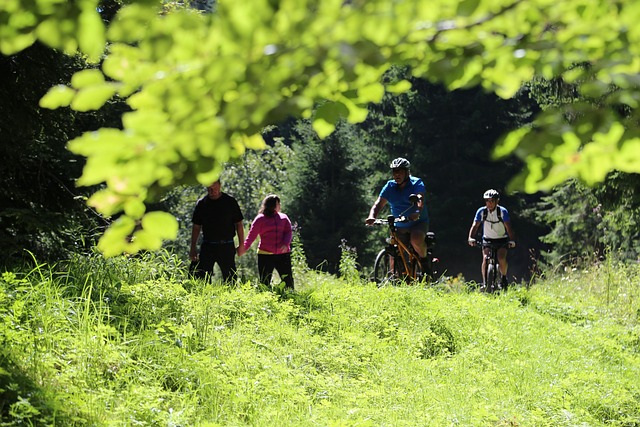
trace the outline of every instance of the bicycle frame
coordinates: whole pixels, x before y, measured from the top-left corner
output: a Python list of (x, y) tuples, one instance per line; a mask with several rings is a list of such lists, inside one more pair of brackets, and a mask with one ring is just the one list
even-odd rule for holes
[(425, 269), (420, 258), (415, 251), (411, 244), (405, 244), (403, 240), (399, 238), (397, 230), (396, 223), (404, 221), (404, 217), (398, 218), (389, 215), (386, 220), (377, 219), (373, 224), (382, 225), (388, 225), (390, 234), (388, 241), (388, 246), (380, 251), (377, 256), (374, 266), (374, 280), (379, 283), (383, 283), (390, 280), (399, 279), (403, 279), (406, 281), (414, 281), (422, 279)]

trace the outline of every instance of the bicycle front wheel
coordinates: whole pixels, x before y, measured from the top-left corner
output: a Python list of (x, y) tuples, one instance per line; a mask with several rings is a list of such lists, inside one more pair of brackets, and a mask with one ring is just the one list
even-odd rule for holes
[(433, 253), (429, 250), (425, 259), (421, 260), (422, 264), (422, 274), (426, 279), (424, 280), (428, 283), (432, 283), (434, 281), (433, 258)]
[(382, 249), (376, 257), (374, 265), (374, 281), (380, 286), (391, 280), (393, 275), (391, 270), (390, 263), (390, 257), (386, 250)]
[(495, 265), (490, 262), (487, 266), (486, 279), (485, 288), (486, 292), (491, 293), (498, 291), (498, 273), (497, 269)]
[(412, 272), (412, 276), (415, 280), (416, 281), (420, 281), (424, 280), (429, 281), (428, 277), (425, 276), (425, 270), (422, 265), (420, 261), (421, 260), (415, 259), (412, 262), (412, 267), (411, 265)]

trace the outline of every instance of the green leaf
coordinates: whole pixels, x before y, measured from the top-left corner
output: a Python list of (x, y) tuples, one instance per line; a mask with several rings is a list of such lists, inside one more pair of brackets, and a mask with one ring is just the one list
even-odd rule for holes
[(322, 118), (317, 118), (313, 120), (312, 125), (313, 128), (320, 138), (323, 139), (330, 135), (335, 129), (335, 124), (328, 122)]
[(169, 213), (158, 211), (154, 211), (146, 214), (142, 219), (142, 227), (146, 230), (162, 239), (175, 239), (178, 231), (178, 223), (175, 217)]
[(77, 111), (83, 112), (100, 109), (116, 92), (116, 87), (112, 84), (106, 83), (104, 84), (87, 87), (79, 91), (71, 102), (71, 107)]
[(245, 147), (255, 150), (261, 150), (267, 148), (267, 146), (261, 134), (256, 134), (248, 136), (243, 134), (241, 138)]
[(36, 34), (39, 40), (45, 44), (52, 47), (56, 48), (60, 48), (62, 45), (62, 35), (59, 30), (61, 23), (58, 19), (54, 18), (50, 18), (41, 22), (38, 26), (36, 30)]
[(56, 109), (60, 107), (65, 107), (69, 106), (72, 100), (76, 93), (74, 90), (64, 85), (57, 85), (50, 89), (40, 100), (39, 105), (43, 108), (52, 109)]
[(364, 102), (368, 102), (379, 103), (384, 95), (385, 89), (383, 85), (379, 83), (374, 83), (367, 86), (358, 89), (358, 94), (360, 99)]
[(109, 40), (121, 42), (132, 43), (142, 39), (151, 31), (150, 23), (153, 19), (157, 19), (157, 15), (153, 8), (146, 7), (137, 2), (128, 5), (124, 5), (118, 13), (115, 19), (110, 25), (107, 33)]
[(97, 69), (85, 69), (74, 74), (71, 80), (71, 86), (76, 89), (81, 89), (90, 86), (104, 83), (105, 81), (104, 77), (101, 71)]
[(145, 204), (138, 198), (134, 197), (130, 197), (124, 204), (124, 211), (126, 215), (134, 219), (138, 219), (142, 218), (146, 210)]
[(349, 116), (349, 109), (341, 102), (327, 102), (316, 109), (312, 125), (320, 138), (324, 138), (331, 134), (335, 130), (335, 126), (340, 119)]
[(640, 174), (640, 138), (636, 138), (628, 139), (623, 143), (618, 155), (615, 160), (615, 165), (616, 169), (626, 172)]
[(510, 132), (505, 136), (501, 139), (494, 149), (492, 157), (495, 161), (503, 158), (511, 154), (518, 146), (525, 136), (531, 132), (531, 128), (524, 128), (524, 127)]
[(386, 90), (390, 93), (397, 94), (404, 93), (410, 90), (412, 86), (411, 82), (407, 80), (402, 80), (394, 84), (388, 85), (386, 86)]
[(31, 32), (27, 34), (13, 34), (9, 37), (0, 37), (0, 52), (7, 56), (12, 55), (25, 49), (30, 46), (35, 42), (36, 38)]
[(87, 202), (88, 205), (93, 207), (103, 215), (108, 217), (122, 210), (125, 199), (122, 195), (119, 195), (107, 189), (105, 189), (97, 192), (92, 195)]
[(83, 52), (87, 54), (90, 61), (97, 61), (104, 50), (106, 41), (105, 40), (105, 30), (104, 25), (100, 16), (95, 9), (86, 9), (80, 14), (79, 21), (79, 26), (77, 35), (80, 48)]
[(131, 247), (129, 249), (130, 252), (137, 252), (141, 250), (145, 250), (154, 251), (159, 250), (162, 246), (162, 240), (159, 236), (148, 230), (144, 229), (135, 232), (133, 235)]
[(196, 174), (196, 178), (199, 183), (206, 186), (210, 185), (220, 177), (223, 168), (220, 162), (211, 162), (204, 159), (200, 159), (201, 163), (206, 163), (207, 169), (203, 167), (199, 168), (205, 172), (199, 172)]
[(593, 98), (599, 98), (605, 95), (610, 90), (610, 86), (603, 82), (595, 80), (596, 81), (591, 81), (584, 83), (580, 86), (580, 91), (583, 96)]
[(602, 182), (608, 173), (614, 169), (614, 165), (618, 144), (624, 134), (625, 130), (623, 126), (619, 123), (613, 123), (607, 132), (598, 132), (594, 134), (593, 141), (585, 145), (580, 155), (581, 161), (584, 165), (581, 169), (581, 175), (587, 184), (592, 185), (598, 182)]
[(465, 17), (471, 16), (476, 10), (480, 4), (480, 0), (464, 0), (458, 3), (457, 11), (457, 15)]
[(452, 90), (470, 86), (477, 82), (478, 77), (482, 72), (482, 65), (480, 61), (474, 60), (468, 60), (456, 67), (445, 79), (448, 83), (448, 88)]
[(365, 106), (361, 106), (356, 104), (350, 100), (345, 100), (344, 102), (348, 109), (349, 113), (347, 118), (350, 123), (360, 123), (366, 120), (367, 117), (369, 113), (369, 109)]
[(134, 220), (126, 216), (122, 216), (113, 223), (111, 225), (100, 239), (98, 243), (98, 249), (102, 252), (105, 257), (110, 257), (122, 254), (124, 252), (129, 248), (129, 237), (133, 231), (136, 224)]
[(124, 114), (122, 119), (126, 128), (149, 135), (156, 135), (163, 129), (173, 124), (165, 112), (149, 109), (145, 109)]

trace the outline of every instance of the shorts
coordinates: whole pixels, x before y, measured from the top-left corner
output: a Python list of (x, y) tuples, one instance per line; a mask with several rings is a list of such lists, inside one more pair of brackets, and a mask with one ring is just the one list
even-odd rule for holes
[(509, 240), (509, 238), (507, 237), (495, 239), (492, 239), (483, 237), (483, 242), (488, 243), (494, 244), (497, 246), (501, 245), (505, 244), (504, 245), (508, 244)]
[(401, 228), (396, 228), (398, 236), (404, 243), (408, 245), (410, 240), (410, 234), (415, 231), (422, 232), (425, 236), (428, 231), (429, 227), (429, 222), (418, 222), (414, 223), (411, 227)]

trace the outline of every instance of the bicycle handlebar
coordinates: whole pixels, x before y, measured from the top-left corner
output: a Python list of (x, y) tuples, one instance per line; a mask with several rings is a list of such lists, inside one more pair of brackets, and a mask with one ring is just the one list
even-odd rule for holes
[(503, 248), (501, 247), (509, 248), (509, 243), (507, 242), (502, 243), (488, 242), (482, 242), (480, 246), (483, 247), (484, 247)]
[(404, 222), (408, 222), (410, 221), (407, 217), (403, 216), (397, 217), (397, 218), (390, 215), (385, 219), (375, 219), (373, 223), (370, 225), (388, 225), (392, 222), (395, 223)]
[(480, 240), (474, 239), (474, 244), (472, 245), (473, 247), (486, 248), (493, 248), (497, 249), (502, 248), (513, 249), (511, 248), (515, 247), (515, 241), (512, 247), (512, 241), (498, 243), (494, 242), (488, 242)]

